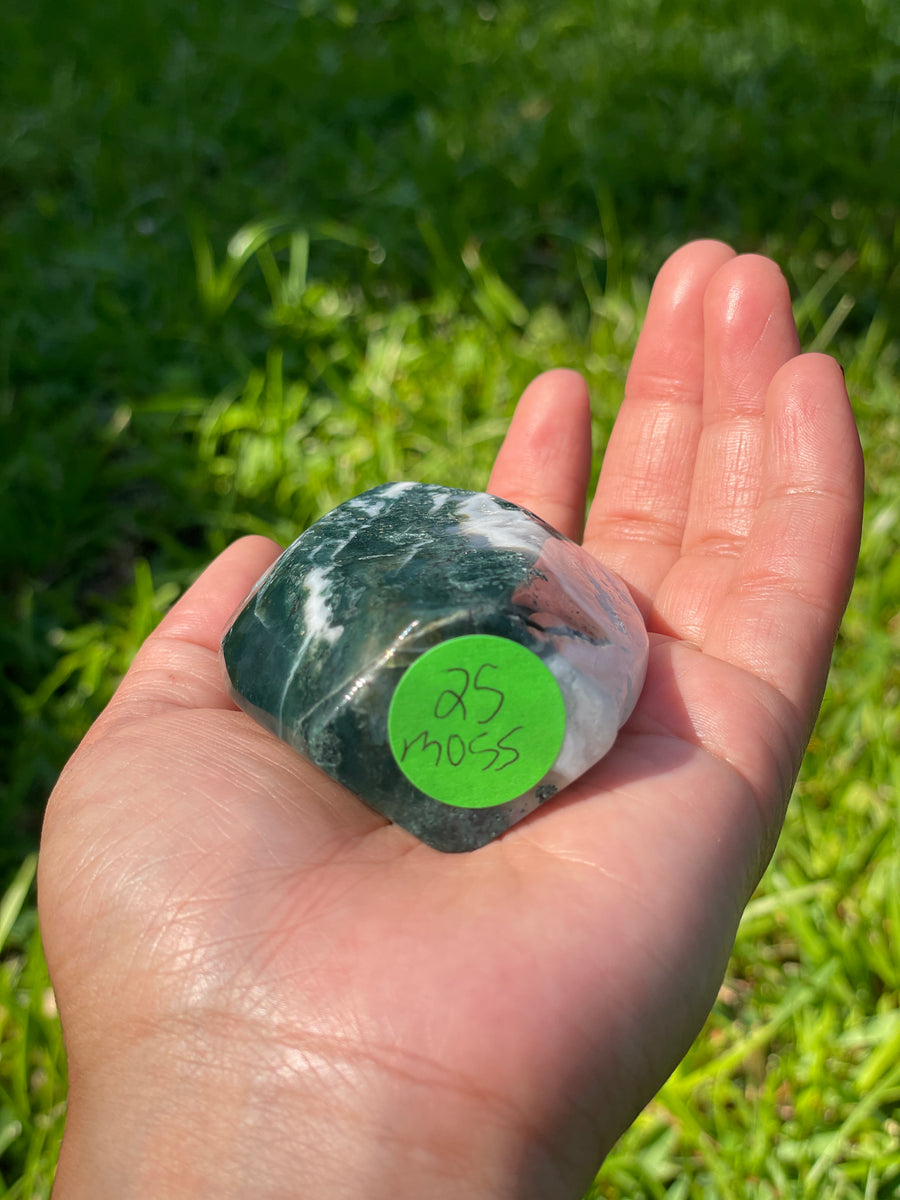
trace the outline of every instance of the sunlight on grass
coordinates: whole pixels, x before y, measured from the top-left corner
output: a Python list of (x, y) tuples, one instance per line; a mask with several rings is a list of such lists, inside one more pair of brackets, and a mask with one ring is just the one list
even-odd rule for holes
[(65, 1061), (56, 1009), (41, 949), (34, 909), (26, 904), (35, 875), (36, 855), (27, 857), (0, 902), (0, 1184), (4, 1196), (14, 1200), (48, 1197), (63, 1127), (66, 1082)]
[(208, 558), (245, 531), (288, 542), (321, 513), (367, 487), (396, 478), (482, 487), (521, 388), (547, 366), (578, 367), (591, 383), (596, 446), (606, 443), (657, 265), (679, 241), (706, 234), (774, 255), (788, 275), (804, 346), (835, 354), (844, 366), (868, 462), (867, 505), (860, 566), (823, 705), (776, 856), (746, 912), (725, 982), (703, 1032), (678, 1070), (610, 1156), (591, 1195), (606, 1200), (829, 1197), (882, 1200), (900, 1195), (900, 1073), (900, 430), (896, 70), (900, 28), (889, 4), (760, 7), (738, 14), (719, 0), (702, 11), (682, 0), (600, 9), (589, 0), (544, 5), (382, 2), (377, 8), (319, 0), (257, 6), (137, 4), (122, 9), (13, 0), (0, 25), (0, 63), (13, 102), (0, 117), (4, 148), (0, 210), (7, 264), (0, 280), (0, 552), (7, 586), (0, 604), (3, 899), (0, 903), (0, 1181), (8, 1197), (47, 1197), (65, 1112), (65, 1065), (58, 1020), (40, 948), (31, 888), (41, 809), (55, 776), (150, 630)]

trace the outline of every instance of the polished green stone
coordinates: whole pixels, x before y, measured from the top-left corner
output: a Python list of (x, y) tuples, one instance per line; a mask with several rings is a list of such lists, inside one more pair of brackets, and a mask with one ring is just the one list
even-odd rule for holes
[[(472, 850), (491, 840), (557, 792), (605, 754), (640, 693), (646, 666), (647, 638), (642, 622), (623, 584), (578, 547), (522, 508), (489, 495), (421, 484), (395, 484), (379, 487), (343, 504), (305, 531), (260, 581), (223, 638), (222, 655), (234, 698), (243, 709), (378, 811), (439, 850)], [(453, 807), (419, 791), (401, 770), (388, 742), (387, 720), (393, 693), (408, 667), (430, 648), (446, 640), (483, 633), (518, 643), (538, 656), (557, 680), (566, 705), (566, 734), (556, 764), (524, 794), (492, 807)]]

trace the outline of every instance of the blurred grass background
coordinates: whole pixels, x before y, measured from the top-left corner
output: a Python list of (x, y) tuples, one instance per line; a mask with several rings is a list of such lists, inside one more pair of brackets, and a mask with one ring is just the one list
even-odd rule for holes
[(58, 771), (160, 614), (215, 551), (246, 530), (288, 539), (341, 499), (391, 477), (482, 486), (521, 386), (548, 365), (577, 366), (590, 379), (599, 446), (610, 428), (654, 273), (668, 252), (695, 235), (774, 255), (791, 282), (803, 344), (836, 354), (845, 368), (869, 463), (866, 526), (860, 570), (820, 718), (776, 858), (747, 913), (719, 1001), (689, 1057), (609, 1158), (592, 1194), (595, 1198), (900, 1197), (900, 621), (898, 352), (900, 348), (900, 8), (891, 0), (762, 1), (739, 11), (719, 0), (564, 0), (541, 2), (238, 0), (135, 0), (128, 6), (7, 0), (0, 18), (0, 643), (0, 1188), (7, 1197), (47, 1197), (65, 1112), (65, 1059), (33, 910), (34, 855), (42, 807)]

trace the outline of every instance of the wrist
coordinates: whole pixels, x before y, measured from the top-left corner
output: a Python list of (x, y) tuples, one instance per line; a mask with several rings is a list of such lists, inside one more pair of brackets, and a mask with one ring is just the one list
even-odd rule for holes
[(562, 1188), (557, 1168), (529, 1138), (484, 1101), (483, 1120), (473, 1120), (473, 1098), (456, 1085), (429, 1078), (428, 1065), (414, 1064), (406, 1077), (384, 1070), (369, 1056), (342, 1056), (334, 1049), (276, 1042), (235, 1036), (219, 1039), (192, 1030), (189, 1038), (149, 1038), (92, 1070), (72, 1064), (67, 1124), (53, 1200), (236, 1200), (251, 1194), (259, 1200), (349, 1200), (364, 1195), (369, 1200), (421, 1200), (527, 1200), (574, 1194)]

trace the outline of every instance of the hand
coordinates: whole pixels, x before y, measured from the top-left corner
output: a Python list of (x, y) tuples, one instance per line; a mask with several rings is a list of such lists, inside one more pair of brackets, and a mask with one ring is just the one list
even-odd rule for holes
[[(230, 615), (279, 551), (263, 538), (242, 539), (214, 562), (147, 641), (112, 702), (65, 770), (49, 805), (39, 872), (40, 913), (71, 1066), (70, 1111), (57, 1182), (56, 1200), (202, 1197), (531, 1198), (577, 1198), (587, 1188), (603, 1154), (673, 1068), (698, 1031), (719, 986), (742, 908), (769, 858), (819, 701), (855, 564), (861, 508), (860, 451), (839, 367), (820, 355), (800, 356), (786, 285), (774, 264), (707, 241), (682, 248), (660, 271), (586, 529), (585, 546), (627, 580), (652, 630), (650, 671), (640, 703), (610, 755), (562, 795), (496, 842), (468, 855), (442, 856), (384, 820), (237, 711), (224, 690), (215, 649)], [(580, 537), (590, 459), (588, 397), (579, 375), (551, 371), (526, 389), (496, 464), (489, 490), (524, 504), (572, 537)]]

